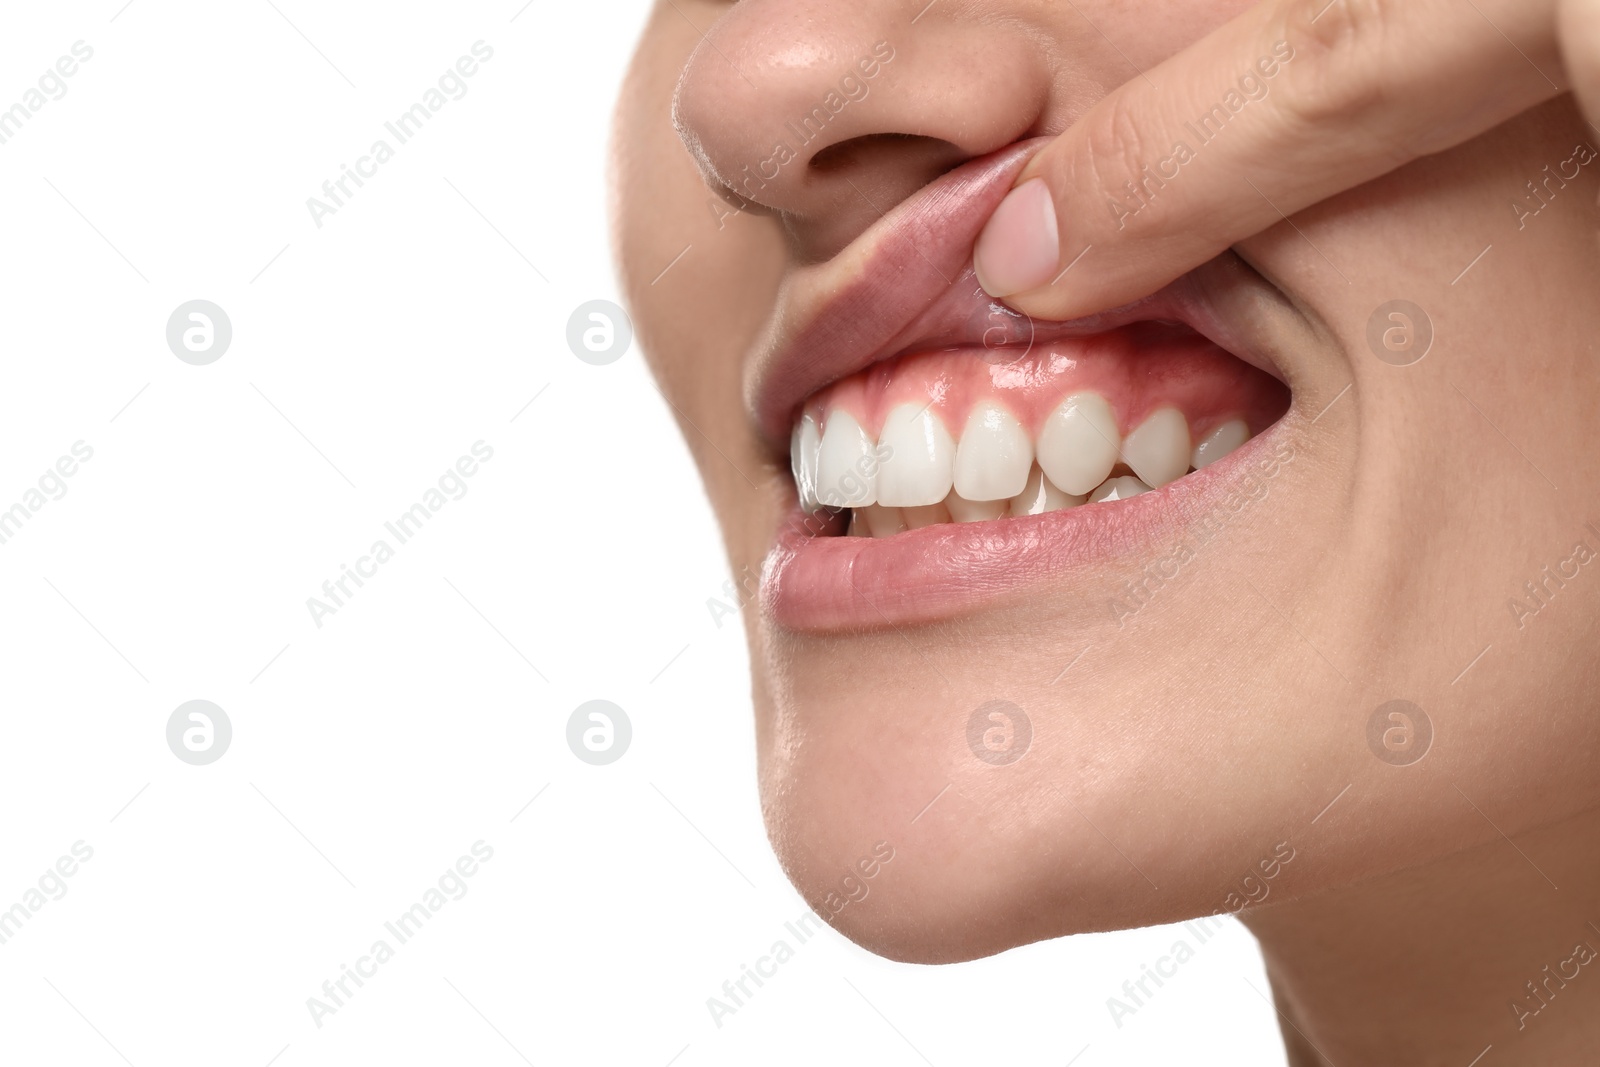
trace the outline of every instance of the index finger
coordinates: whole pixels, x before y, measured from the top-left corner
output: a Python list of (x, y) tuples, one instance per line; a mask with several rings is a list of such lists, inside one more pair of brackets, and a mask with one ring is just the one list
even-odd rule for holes
[(1306, 207), (1421, 157), (1453, 147), (1564, 91), (1555, 29), (1557, 0), (1266, 0), (1106, 97), (1032, 160), (977, 240), (975, 266), (986, 292), (1037, 318), (1068, 319), (1122, 304), (1152, 292), (1231, 246)]

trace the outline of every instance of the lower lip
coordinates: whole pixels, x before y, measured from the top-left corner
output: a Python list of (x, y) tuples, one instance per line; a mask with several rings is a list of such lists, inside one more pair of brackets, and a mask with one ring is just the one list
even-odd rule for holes
[(814, 536), (804, 528), (807, 517), (798, 507), (790, 513), (763, 567), (761, 598), (764, 614), (781, 628), (799, 632), (859, 631), (928, 624), (1000, 604), (1045, 581), (1072, 582), (1109, 566), (1158, 555), (1191, 541), (1195, 520), (1220, 509), (1219, 526), (1266, 495), (1271, 481), (1294, 456), (1285, 426), (1291, 414), (1230, 455), (1167, 486), (1126, 500), (1088, 504), (1038, 515), (979, 522), (938, 524), (884, 538)]

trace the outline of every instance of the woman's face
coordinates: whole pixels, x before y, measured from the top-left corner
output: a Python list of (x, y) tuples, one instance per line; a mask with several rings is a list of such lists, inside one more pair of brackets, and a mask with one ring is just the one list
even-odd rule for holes
[[(1249, 6), (1238, 0), (670, 0), (654, 11), (620, 104), (615, 140), (619, 254), (638, 335), (699, 467), (726, 541), (750, 643), (763, 809), (776, 852), (808, 902), (849, 936), (885, 956), (926, 961), (965, 959), (1063, 933), (1155, 923), (1293, 896), (1441, 856), (1596, 805), (1596, 719), (1588, 703), (1600, 606), (1600, 449), (1597, 445), (1595, 175), (1594, 136), (1565, 98), (1284, 221), (1131, 308), (1072, 325), (1026, 321), (983, 297), (971, 268), (971, 244), (1030, 152), (1105, 95)], [(1174, 116), (1142, 189), (1107, 190), (1107, 211), (1161, 213), (1161, 190), (1289, 77), (1313, 42), (1309, 27), (1215, 90), (1221, 116)], [(811, 504), (876, 505), (809, 512), (799, 505), (794, 465)]]

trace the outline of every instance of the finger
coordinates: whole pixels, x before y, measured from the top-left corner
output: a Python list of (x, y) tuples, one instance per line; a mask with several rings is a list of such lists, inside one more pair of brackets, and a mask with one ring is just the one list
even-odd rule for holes
[(1420, 157), (1452, 147), (1565, 90), (1556, 37), (1556, 0), (1266, 0), (1107, 97), (1031, 161), (978, 239), (974, 262), (987, 292), (1038, 318), (1066, 319), (1113, 307), (1147, 294), (1288, 215)]
[(1564, 0), (1560, 6), (1558, 18), (1560, 45), (1568, 77), (1575, 95), (1591, 127), (1600, 128), (1600, 0)]

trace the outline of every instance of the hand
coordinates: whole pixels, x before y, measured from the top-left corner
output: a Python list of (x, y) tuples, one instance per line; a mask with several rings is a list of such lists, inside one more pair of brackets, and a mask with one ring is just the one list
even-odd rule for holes
[(1064, 320), (1126, 303), (1148, 293), (1297, 211), (1419, 158), (1453, 147), (1562, 92), (1574, 91), (1591, 122), (1600, 124), (1600, 0), (1266, 0), (1111, 94), (1032, 160), (978, 239), (974, 260), (984, 290), (1036, 318)]

